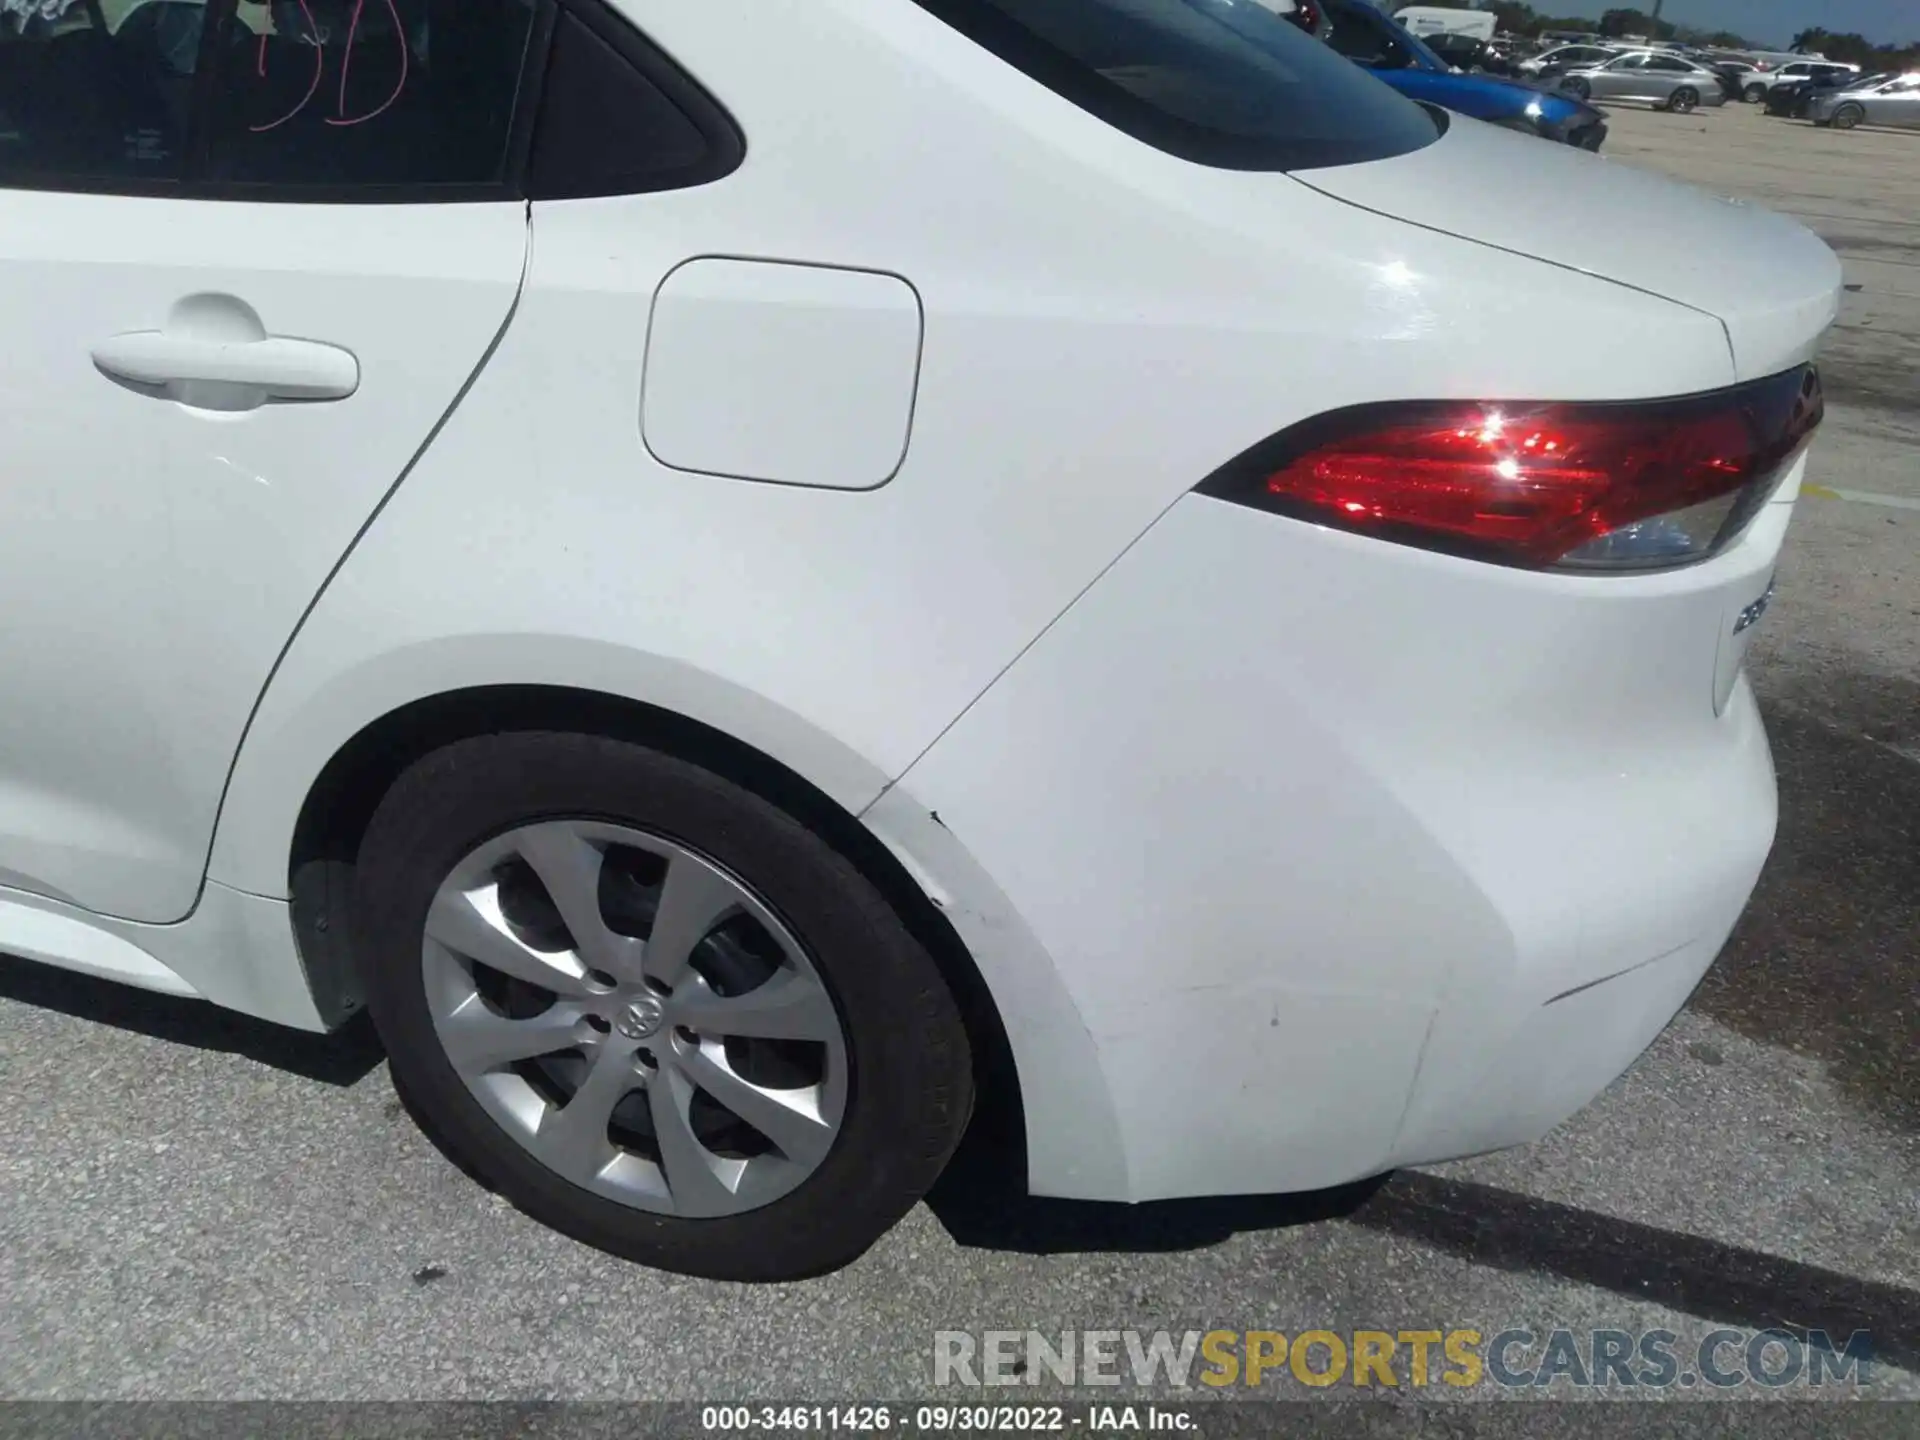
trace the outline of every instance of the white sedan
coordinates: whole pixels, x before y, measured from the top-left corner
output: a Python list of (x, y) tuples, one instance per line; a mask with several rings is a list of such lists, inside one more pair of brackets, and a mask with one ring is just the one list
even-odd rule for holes
[(1619, 1075), (1683, 1003), (1742, 912), (1775, 830), (1774, 772), (1742, 659), (1764, 609), (1821, 404), (1810, 361), (1841, 288), (1833, 254), (1794, 222), (1409, 102), (1273, 11), (1219, 0), (321, 0), (272, 8), (157, 0), (126, 12), (37, 0), (0, 40), (0, 261), (7, 466), (0, 511), (0, 950), (320, 1031), (369, 1006), (408, 1104), (452, 1155), (538, 1219), (622, 1256), (701, 1275), (767, 1280), (816, 1272), (858, 1256), (935, 1182), (976, 1112), (1018, 1119), (996, 1162), (1037, 1194), (1115, 1201), (1320, 1187), (1536, 1138)]

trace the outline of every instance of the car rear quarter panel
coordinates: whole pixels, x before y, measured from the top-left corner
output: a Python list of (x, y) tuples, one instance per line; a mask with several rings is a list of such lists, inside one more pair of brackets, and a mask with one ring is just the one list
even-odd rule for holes
[[(295, 639), (262, 702), (238, 763), (213, 856), (214, 877), (255, 894), (284, 895), (293, 825), (316, 775), (354, 733), (405, 703), (468, 684), (563, 684), (641, 700), (703, 720), (785, 763), (855, 814), (865, 809), (1180, 497), (1224, 461), (1305, 416), (1361, 401), (1418, 396), (1624, 399), (1711, 389), (1733, 378), (1719, 323), (1652, 296), (1335, 201), (1286, 176), (1209, 170), (1143, 147), (1018, 74), (914, 7), (839, 0), (625, 0), (624, 10), (732, 109), (749, 139), (746, 164), (723, 182), (678, 193), (535, 204), (528, 278), (509, 330), (471, 392), (348, 557)], [(639, 422), (653, 297), (675, 266), (706, 255), (879, 270), (909, 282), (925, 310), (924, 352), (907, 454), (893, 480), (864, 494), (669, 471), (643, 445)], [(1022, 1082), (1061, 1115), (1087, 1087), (1085, 1025), (1071, 1005), (1051, 1007), (1013, 1035)], [(1014, 946), (976, 959), (989, 976), (1051, 961)], [(1114, 1185), (1112, 1156), (1087, 1160), (1094, 1188)], [(1004, 1011), (1022, 992), (1006, 979), (994, 985)]]
[[(494, 683), (551, 682), (573, 644), (601, 654), (578, 672), (591, 684), (670, 706), (696, 705), (702, 718), (770, 750), (854, 809), (873, 797), (1172, 502), (1226, 459), (1306, 415), (1361, 401), (1404, 396), (1633, 398), (1711, 388), (1732, 378), (1724, 337), (1715, 321), (1647, 295), (1333, 201), (1285, 176), (1209, 170), (1150, 150), (1042, 89), (910, 5), (875, 7), (839, 0), (717, 0), (699, 7), (627, 0), (627, 12), (734, 110), (750, 140), (747, 164), (722, 183), (668, 194), (536, 204), (527, 284), (506, 335), (465, 401), (343, 565), (283, 661), (244, 748), (216, 855), (216, 875), (269, 894), (284, 884), (285, 839), (307, 784), (336, 745), (384, 710), (473, 675)], [(875, 270), (905, 278), (925, 306), (925, 349), (907, 455), (893, 481), (862, 495), (669, 471), (647, 452), (638, 424), (653, 296), (668, 273), (701, 254), (761, 257)], [(1538, 141), (1498, 134), (1522, 158)], [(769, 43), (737, 44), (748, 25)]]

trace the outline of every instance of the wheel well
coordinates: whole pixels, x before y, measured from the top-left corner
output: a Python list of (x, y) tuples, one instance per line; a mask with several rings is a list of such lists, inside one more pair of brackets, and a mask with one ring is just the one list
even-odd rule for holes
[(537, 686), (500, 686), (451, 692), (413, 703), (377, 720), (355, 735), (326, 765), (306, 796), (295, 827), (288, 876), (293, 923), (303, 967), (323, 1017), (336, 1022), (360, 1007), (362, 992), (351, 947), (353, 875), (362, 838), (381, 800), (404, 770), (440, 747), (479, 736), (535, 729), (593, 734), (648, 746), (721, 775), (782, 809), (824, 839), (876, 886), (906, 927), (937, 963), (963, 1014), (976, 1066), (976, 1114), (969, 1131), (969, 1150), (990, 1144), (1003, 1168), (1009, 1159), (1018, 1166), (1017, 1182), (1025, 1190), (1025, 1129), (1011, 1049), (995, 1003), (970, 953), (951, 924), (883, 843), (845, 809), (790, 768), (714, 728), (661, 708), (596, 692)]

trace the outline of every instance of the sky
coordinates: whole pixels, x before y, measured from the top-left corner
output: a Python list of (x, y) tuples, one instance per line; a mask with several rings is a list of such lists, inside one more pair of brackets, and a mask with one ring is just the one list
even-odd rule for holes
[[(1920, 39), (1920, 0), (1666, 0), (1662, 15), (1663, 20), (1709, 30), (1730, 29), (1759, 42), (1785, 45), (1799, 30), (1817, 26), (1836, 33), (1859, 33), (1878, 43), (1905, 43)], [(1535, 9), (1557, 14), (1556, 5), (1533, 0)], [(1651, 12), (1651, 0), (1631, 0), (1636, 7)], [(1586, 8), (1596, 12), (1609, 6), (1596, 2)], [(1630, 0), (1614, 0), (1625, 6)]]

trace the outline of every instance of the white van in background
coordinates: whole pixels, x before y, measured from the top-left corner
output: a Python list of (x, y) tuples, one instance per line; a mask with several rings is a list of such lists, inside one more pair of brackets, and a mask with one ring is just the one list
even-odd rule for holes
[(1415, 36), (1423, 36), (1444, 33), (1458, 33), (1489, 41), (1496, 31), (1497, 17), (1490, 11), (1415, 6), (1401, 9), (1393, 17)]

